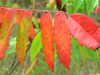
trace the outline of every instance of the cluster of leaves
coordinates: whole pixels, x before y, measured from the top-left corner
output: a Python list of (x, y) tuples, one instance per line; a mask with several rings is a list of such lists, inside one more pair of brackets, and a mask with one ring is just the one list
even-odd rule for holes
[[(53, 28), (51, 16), (50, 16), (49, 12), (46, 11), (41, 17), (40, 26), (41, 32), (40, 32), (35, 36), (39, 38), (38, 40), (33, 40), (33, 42), (35, 41), (36, 43), (32, 43), (31, 48), (31, 55), (35, 50), (36, 49), (32, 50), (33, 48), (32, 47), (36, 48), (37, 43), (40, 45), (39, 49), (38, 49), (39, 51), (42, 46), (43, 45), (43, 51), (46, 61), (46, 62), (53, 72), (54, 70), (53, 66), (54, 58), (54, 41), (56, 44), (57, 53), (59, 56), (59, 58), (61, 62), (67, 69), (69, 69), (69, 65), (71, 60), (70, 57), (71, 53), (70, 49), (71, 45), (71, 34), (76, 38), (81, 46), (84, 44), (88, 49), (93, 48), (94, 51), (100, 47), (99, 42), (100, 42), (99, 37), (100, 39), (100, 30), (99, 26), (98, 26), (94, 23), (94, 19), (91, 18), (81, 14), (75, 14), (69, 15), (69, 14), (61, 12), (59, 12), (55, 15), (54, 22), (54, 28)], [(6, 49), (11, 32), (12, 28), (14, 24), (14, 18), (18, 26), (18, 31), (16, 47), (18, 59), (22, 65), (23, 65), (25, 54), (26, 56), (27, 45), (29, 36), (33, 39), (35, 34), (32, 24), (31, 20), (32, 16), (32, 14), (31, 10), (24, 10), (2, 7), (0, 7), (0, 17), (2, 17), (1, 20), (0, 38), (0, 59), (2, 60), (3, 57)], [(32, 61), (35, 59), (31, 58), (31, 62)], [(67, 18), (65, 14), (67, 14), (67, 16), (70, 18)], [(36, 56), (37, 55), (32, 56), (35, 58)], [(42, 40), (42, 45), (41, 44), (41, 38)], [(38, 51), (37, 52), (36, 54), (40, 52)]]
[[(94, 23), (95, 20), (94, 19), (82, 14), (74, 14), (70, 15), (66, 13), (62, 12), (59, 12), (55, 15), (54, 20), (54, 25), (53, 27), (52, 19), (48, 11), (44, 11), (46, 12), (41, 16), (40, 27), (40, 29), (38, 23), (37, 24), (36, 19), (32, 19), (32, 11), (31, 10), (23, 9), (19, 9), (3, 7), (0, 7), (0, 47), (0, 59), (2, 60), (3, 57), (11, 53), (8, 52), (10, 51), (6, 51), (6, 54), (5, 52), (6, 48), (9, 49), (9, 46), (7, 48), (8, 41), (13, 27), (16, 22), (18, 26), (18, 33), (17, 38), (12, 39), (11, 41), (15, 41), (13, 43), (13, 45), (10, 41), (10, 45), (14, 47), (14, 50), (15, 50), (14, 44), (15, 46), (16, 44), (16, 51), (15, 51), (13, 51), (17, 53), (18, 59), (22, 65), (23, 65), (25, 54), (26, 56), (26, 53), (28, 41), (29, 38), (33, 39), (31, 46), (30, 52), (31, 62), (32, 62), (31, 66), (26, 72), (26, 74), (30, 72), (30, 71), (35, 65), (35, 63), (37, 59), (43, 64), (47, 67), (48, 67), (49, 66), (52, 71), (54, 71), (54, 67), (53, 62), (54, 64), (54, 58), (58, 55), (61, 62), (68, 70), (69, 68), (70, 62), (71, 60), (70, 55), (72, 54), (76, 59), (79, 63), (79, 57), (78, 52), (74, 44), (74, 41), (76, 38), (81, 46), (84, 46), (79, 48), (84, 60), (86, 60), (87, 54), (86, 57), (84, 57), (85, 49), (89, 54), (93, 59), (97, 64), (96, 57), (94, 51), (100, 47), (100, 43), (99, 45), (100, 39), (99, 41), (100, 35), (100, 30), (99, 26)], [(68, 2), (68, 0), (62, 0), (62, 6), (60, 3), (60, 6), (62, 10), (64, 5), (64, 11), (66, 2), (68, 3), (74, 3), (74, 12), (75, 12), (82, 7), (80, 6), (86, 1), (86, 7), (88, 15), (90, 14), (90, 13), (97, 4), (98, 0), (92, 0), (90, 3), (89, 0), (71, 0)], [(38, 54), (40, 51), (42, 47), (43, 51), (44, 55), (43, 57), (45, 57), (46, 63), (42, 60), (38, 58)], [(34, 28), (32, 24), (32, 20), (34, 21), (36, 28), (41, 30), (36, 35), (35, 34)], [(35, 68), (39, 70), (41, 74), (43, 73), (40, 67), (38, 66)], [(55, 48), (56, 50), (57, 48), (57, 55), (55, 50)], [(32, 72), (35, 73), (34, 69)], [(78, 2), (80, 4), (77, 6)], [(75, 39), (72, 37), (73, 35), (75, 38)], [(67, 6), (70, 4), (67, 4), (66, 8)], [(30, 40), (29, 40), (30, 42), (32, 41)], [(43, 44), (43, 49), (42, 46)], [(59, 0), (55, 0), (57, 1)], [(33, 37), (35, 36), (35, 38)], [(56, 44), (56, 48), (55, 47)], [(48, 66), (46, 65), (48, 64)], [(58, 5), (59, 7), (59, 4)], [(88, 50), (89, 49), (91, 50)], [(56, 56), (55, 55), (56, 53)]]

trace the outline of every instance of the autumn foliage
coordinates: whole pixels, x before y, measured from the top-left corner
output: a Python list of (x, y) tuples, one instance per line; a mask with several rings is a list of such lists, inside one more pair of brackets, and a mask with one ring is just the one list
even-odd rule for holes
[[(61, 63), (69, 70), (69, 67), (71, 59), (70, 57), (71, 53), (71, 48), (70, 50), (71, 44), (71, 35), (75, 37), (78, 41), (81, 46), (85, 45), (88, 49), (93, 48), (94, 51), (100, 47), (100, 30), (99, 26), (98, 26), (94, 23), (94, 19), (91, 18), (86, 16), (87, 15), (79, 14), (74, 14), (70, 15), (64, 12), (59, 12), (55, 15), (54, 22), (54, 26), (53, 28), (52, 19), (50, 13), (47, 11), (46, 10), (42, 16), (41, 15), (40, 27), (42, 43), (43, 47), (43, 51), (45, 58), (46, 62), (52, 71), (54, 71), (54, 64), (53, 66), (54, 60), (54, 42), (56, 45), (57, 53), (59, 57)], [(32, 11), (30, 10), (24, 10), (16, 9), (12, 8), (0, 7), (0, 42), (0, 60), (1, 58), (1, 61), (4, 56), (5, 50), (6, 50), (9, 39), (12, 29), (14, 25), (14, 22), (16, 22), (18, 26), (18, 33), (17, 38), (16, 51), (18, 58), (18, 59), (23, 66), (24, 61), (24, 57), (26, 56), (27, 45), (29, 37), (33, 39), (34, 39), (35, 33), (34, 28), (32, 24)]]

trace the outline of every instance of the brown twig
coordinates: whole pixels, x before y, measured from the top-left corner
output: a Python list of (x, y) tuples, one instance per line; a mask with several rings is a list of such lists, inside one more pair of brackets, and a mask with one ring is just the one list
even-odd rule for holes
[[(9, 72), (8, 75), (11, 75), (12, 73), (19, 64), (21, 62), (17, 61)], [(29, 51), (31, 44), (30, 45), (29, 43), (28, 48), (26, 53)]]
[(41, 4), (48, 3), (48, 1), (45, 1), (43, 2), (38, 3), (34, 6), (37, 6)]
[[(48, 10), (30, 10), (33, 12), (45, 12), (46, 11), (56, 13), (60, 11)], [(23, 11), (27, 9), (25, 9), (13, 9), (16, 11)], [(6, 9), (7, 10), (11, 8), (9, 8), (1, 7), (0, 9)]]

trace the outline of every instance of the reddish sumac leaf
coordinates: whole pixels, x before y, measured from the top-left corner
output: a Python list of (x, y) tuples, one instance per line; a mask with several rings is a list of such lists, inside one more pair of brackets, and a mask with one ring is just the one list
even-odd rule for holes
[(54, 71), (53, 64), (54, 60), (54, 56), (53, 51), (54, 51), (53, 42), (54, 44), (53, 39), (54, 32), (53, 29), (52, 20), (50, 14), (47, 12), (45, 12), (41, 17), (40, 26), (41, 32), (42, 42), (43, 48), (43, 52), (45, 56), (46, 61), (48, 65), (51, 69), (53, 71)]
[[(9, 8), (4, 16), (2, 25), (0, 31), (0, 59), (2, 60), (3, 57), (7, 46), (8, 42), (12, 29), (12, 28), (14, 24), (13, 25), (14, 21), (15, 12), (13, 8), (10, 9)], [(0, 18), (2, 18), (1, 16)]]
[(35, 34), (35, 33), (33, 25), (31, 23), (30, 34), (30, 36), (29, 39), (31, 43), (34, 38)]
[(27, 46), (28, 40), (28, 38), (30, 34), (31, 20), (32, 14), (31, 16), (32, 12), (29, 10), (24, 10), (23, 15), (21, 18), (19, 25), (17, 38), (17, 42), (16, 47), (18, 59), (23, 66), (23, 64), (25, 55), (26, 55)]
[(81, 46), (83, 45), (83, 42), (86, 46), (86, 48), (87, 46), (89, 50), (92, 46), (93, 50), (94, 50), (98, 48), (99, 47), (100, 47), (99, 43), (100, 41), (100, 33), (99, 26), (97, 26), (94, 22), (93, 24), (93, 20), (92, 20), (88, 17), (84, 15), (80, 14), (71, 14), (73, 15), (69, 16), (69, 24), (68, 25), (72, 35), (77, 39)]
[[(3, 21), (4, 16), (7, 10), (6, 9), (3, 9), (4, 7), (0, 6), (0, 29)], [(6, 8), (6, 7), (5, 8)]]
[(15, 10), (15, 20), (18, 26), (19, 26), (19, 25), (21, 18), (23, 15), (24, 9), (23, 11), (21, 10)]
[(68, 20), (66, 16), (63, 12), (60, 12), (56, 14), (55, 17), (54, 21), (55, 35), (55, 39), (56, 45), (57, 53), (59, 56), (59, 60), (60, 58), (61, 63), (63, 63), (63, 64), (69, 71), (70, 60), (71, 62), (70, 56), (71, 54), (70, 49), (71, 43), (70, 32), (68, 26)]

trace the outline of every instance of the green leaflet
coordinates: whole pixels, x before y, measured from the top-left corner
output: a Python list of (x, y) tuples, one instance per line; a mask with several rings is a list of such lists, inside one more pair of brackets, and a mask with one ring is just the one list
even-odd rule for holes
[(6, 50), (4, 57), (5, 56), (6, 56), (12, 53), (16, 52), (16, 37), (12, 39), (11, 39), (9, 43), (10, 47), (10, 50)]
[(62, 9), (68, 0), (62, 0), (62, 4), (61, 9)]
[(83, 2), (83, 0), (73, 0), (74, 6), (74, 12), (78, 12), (77, 11), (80, 7)]
[(89, 16), (89, 15), (93, 9), (99, 2), (98, 1), (100, 0), (85, 0), (86, 4), (87, 15)]
[(30, 51), (30, 55), (31, 61), (32, 62), (39, 52), (42, 47), (41, 38), (41, 32), (38, 32), (33, 41), (31, 45)]
[(87, 58), (89, 55), (87, 51), (86, 52), (85, 48), (80, 46), (79, 49), (80, 52), (82, 56), (84, 63), (85, 63)]
[(97, 65), (97, 59), (94, 51), (91, 47), (90, 51), (83, 43), (83, 46), (86, 50), (90, 56), (96, 63)]
[(45, 63), (42, 59), (38, 58), (38, 61), (42, 64), (48, 68), (49, 68), (46, 62)]
[(45, 75), (40, 67), (41, 66), (35, 66), (35, 67), (41, 75)]
[(72, 40), (71, 43), (71, 53), (76, 59), (78, 63), (80, 63), (79, 60), (79, 54)]
[(33, 69), (32, 71), (32, 75), (37, 75), (37, 74)]

